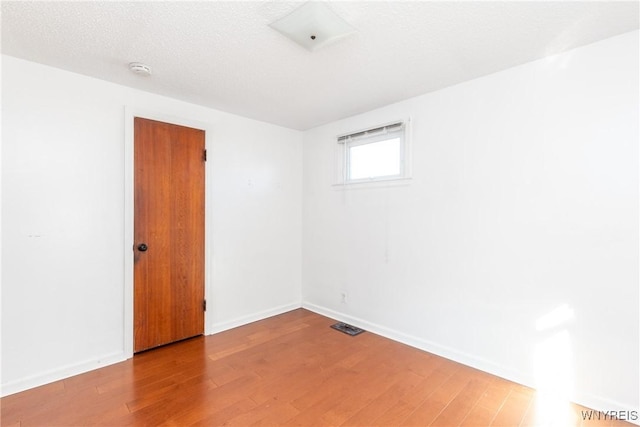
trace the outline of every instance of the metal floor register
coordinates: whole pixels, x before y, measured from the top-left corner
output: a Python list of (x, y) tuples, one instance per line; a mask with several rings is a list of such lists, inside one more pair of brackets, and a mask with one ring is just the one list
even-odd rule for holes
[(365, 332), (364, 330), (345, 323), (341, 322), (334, 324), (330, 327), (346, 334), (353, 336), (357, 335), (363, 332)]

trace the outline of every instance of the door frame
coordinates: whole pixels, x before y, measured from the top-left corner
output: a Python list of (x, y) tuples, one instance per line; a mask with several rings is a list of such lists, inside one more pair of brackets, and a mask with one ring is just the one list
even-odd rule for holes
[[(124, 260), (124, 292), (123, 343), (124, 357), (129, 358), (133, 357), (134, 351), (134, 268), (133, 255), (134, 233), (134, 118), (137, 117), (199, 129), (205, 131), (205, 149), (211, 154), (213, 127), (211, 123), (176, 116), (166, 113), (137, 107), (125, 106), (124, 117)], [(213, 156), (209, 155), (205, 165), (205, 214), (204, 283), (205, 300), (210, 301), (211, 294), (212, 268), (212, 236), (211, 195), (211, 183)], [(204, 311), (204, 335), (211, 335), (211, 329), (209, 325), (210, 311)]]

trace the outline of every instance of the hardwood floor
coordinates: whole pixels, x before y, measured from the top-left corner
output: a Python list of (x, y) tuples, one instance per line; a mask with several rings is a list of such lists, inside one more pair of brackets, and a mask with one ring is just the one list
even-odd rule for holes
[(124, 362), (0, 399), (2, 426), (144, 426), (234, 425), (375, 426), (529, 426), (538, 425), (607, 426), (630, 425), (621, 421), (583, 421), (581, 413), (588, 408), (566, 403), (560, 412), (551, 413), (538, 410), (541, 403), (533, 390), (367, 332), (352, 338), (328, 327), (335, 321), (299, 308), (288, 313), (208, 337), (199, 337), (140, 354)]

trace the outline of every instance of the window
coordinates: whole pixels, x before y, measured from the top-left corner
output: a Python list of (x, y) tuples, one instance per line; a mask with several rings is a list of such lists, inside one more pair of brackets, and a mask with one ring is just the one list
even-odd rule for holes
[(406, 126), (404, 122), (395, 122), (390, 124), (345, 135), (339, 136), (337, 140), (339, 147), (340, 170), (339, 183), (344, 184), (392, 180), (408, 178), (408, 145), (406, 141)]

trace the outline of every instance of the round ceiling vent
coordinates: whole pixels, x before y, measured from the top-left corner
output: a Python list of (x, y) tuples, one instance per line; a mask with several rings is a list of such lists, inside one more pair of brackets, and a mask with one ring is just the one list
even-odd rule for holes
[(133, 73), (144, 76), (150, 76), (151, 74), (151, 67), (145, 64), (137, 62), (131, 62), (133, 63), (129, 63), (129, 68)]

